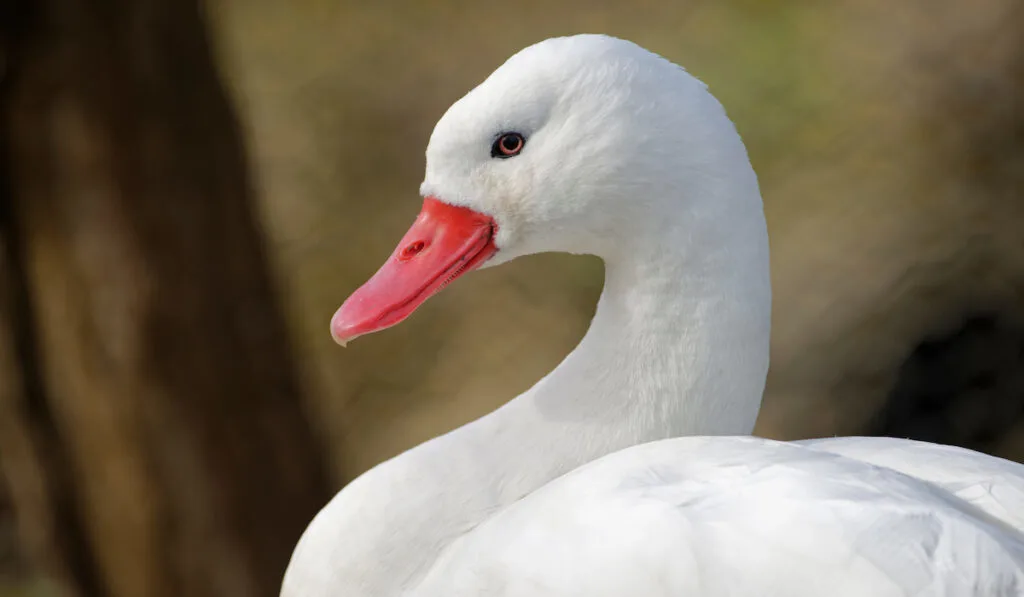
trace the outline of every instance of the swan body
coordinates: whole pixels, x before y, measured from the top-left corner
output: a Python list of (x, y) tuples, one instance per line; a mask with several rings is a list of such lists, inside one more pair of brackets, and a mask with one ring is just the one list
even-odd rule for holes
[(583, 596), (593, 597), (844, 596), (1024, 596), (1024, 465), (957, 448), (886, 438), (834, 438), (786, 443), (751, 437), (768, 369), (771, 300), (767, 234), (758, 183), (738, 133), (708, 89), (683, 69), (631, 43), (597, 34), (545, 40), (518, 53), (446, 112), (430, 137), (421, 214), (381, 269), (346, 301), (331, 322), (338, 343), (397, 324), (423, 302), (463, 274), (532, 253), (551, 251), (595, 254), (606, 262), (605, 286), (590, 328), (576, 349), (534, 387), (490, 414), (381, 463), (350, 483), (316, 516), (297, 545), (282, 585), (281, 597)]
[[(899, 597), (925, 595), (1016, 596), (1024, 592), (1024, 508), (1024, 481), (1000, 461), (956, 479), (945, 472), (945, 460), (975, 463), (978, 454), (966, 450), (883, 438), (843, 438), (824, 445), (788, 443), (749, 437), (685, 437), (647, 443), (608, 455), (569, 473), (495, 514), (451, 546), (412, 595), (435, 597), (446, 595), (619, 597), (629, 595), (658, 596), (848, 596)], [(871, 457), (894, 460), (917, 475), (870, 463)], [(865, 459), (839, 455), (848, 446)], [(940, 482), (929, 483), (921, 478), (936, 477)]]

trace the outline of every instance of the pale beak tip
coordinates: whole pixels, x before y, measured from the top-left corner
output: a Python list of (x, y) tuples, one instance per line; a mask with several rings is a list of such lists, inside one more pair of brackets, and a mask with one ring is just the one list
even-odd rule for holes
[(358, 334), (353, 335), (349, 329), (346, 329), (350, 326), (345, 325), (339, 316), (340, 314), (340, 308), (339, 311), (332, 319), (330, 326), (330, 330), (332, 338), (335, 342), (342, 347), (347, 347), (348, 343), (358, 336)]

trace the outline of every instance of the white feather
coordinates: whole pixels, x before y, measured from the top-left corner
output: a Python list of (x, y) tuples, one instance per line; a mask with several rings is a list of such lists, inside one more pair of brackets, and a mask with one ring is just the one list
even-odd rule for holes
[[(521, 51), (447, 111), (430, 137), (423, 193), (491, 215), (498, 225), (496, 264), (527, 254), (550, 251), (596, 254), (606, 263), (606, 283), (592, 325), (578, 347), (548, 376), (495, 412), (380, 464), (344, 488), (314, 519), (296, 548), (282, 587), (282, 597), (539, 597), (912, 596), (976, 597), (1024, 595), (1024, 466), (969, 451), (891, 439), (851, 438), (782, 443), (747, 437), (754, 427), (768, 367), (771, 300), (766, 226), (756, 178), (736, 129), (706, 87), (679, 67), (631, 43), (604, 36), (585, 35), (548, 40)], [(504, 161), (490, 158), (495, 136), (513, 130), (527, 137), (522, 154)]]

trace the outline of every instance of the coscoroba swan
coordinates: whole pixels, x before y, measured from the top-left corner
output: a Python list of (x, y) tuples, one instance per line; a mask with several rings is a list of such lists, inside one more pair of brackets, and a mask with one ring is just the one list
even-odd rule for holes
[(397, 324), (448, 283), (469, 271), (545, 250), (595, 254), (606, 263), (606, 281), (592, 325), (578, 347), (548, 376), (495, 412), (382, 463), (350, 483), (313, 520), (294, 552), (281, 589), (284, 597), (465, 597), (946, 596), (1018, 596), (1024, 594), (1024, 466), (966, 450), (886, 438), (843, 438), (785, 443), (751, 437), (768, 369), (770, 314), (768, 239), (757, 181), (735, 127), (705, 86), (678, 66), (631, 43), (604, 36), (586, 35), (546, 40), (519, 52), (446, 112), (437, 124), (427, 148), (422, 211), (385, 265), (338, 310), (331, 325), (338, 343)]

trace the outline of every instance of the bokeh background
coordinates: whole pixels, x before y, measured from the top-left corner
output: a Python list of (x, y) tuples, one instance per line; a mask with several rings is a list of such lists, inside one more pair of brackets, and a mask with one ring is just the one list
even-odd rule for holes
[(884, 434), (955, 443), (1024, 462), (1024, 5), (1017, 0), (756, 0), (485, 2), (207, 0), (203, 5), (169, 0), (14, 0), (0, 12), (3, 128), (0, 276), (0, 597), (274, 596), (292, 545), (314, 512), (346, 481), (385, 458), (489, 411), (530, 386), (570, 351), (586, 329), (602, 284), (602, 264), (591, 258), (544, 254), (475, 273), (436, 297), (402, 325), (339, 349), (331, 340), (327, 323), (336, 306), (380, 265), (418, 211), (424, 147), (434, 123), (447, 107), (518, 49), (549, 36), (598, 31), (628, 38), (681, 64), (708, 84), (738, 125), (760, 177), (772, 241), (775, 300), (771, 372), (757, 434), (784, 439), (831, 435)]

